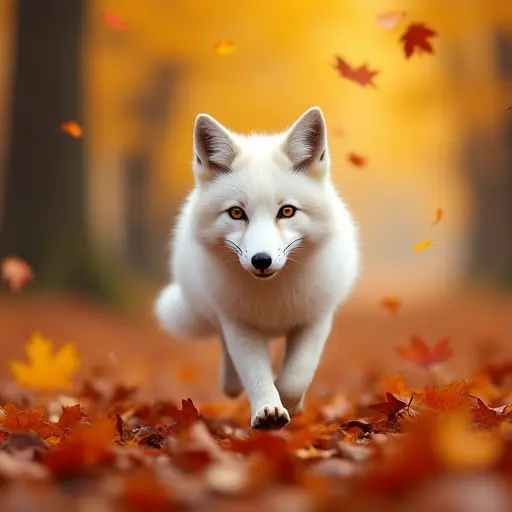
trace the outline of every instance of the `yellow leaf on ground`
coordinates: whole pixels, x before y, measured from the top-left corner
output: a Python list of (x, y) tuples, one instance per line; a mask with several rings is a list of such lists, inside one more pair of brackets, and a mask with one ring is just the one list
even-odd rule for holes
[(34, 333), (31, 339), (25, 347), (25, 351), (29, 360), (28, 364), (22, 362), (14, 361), (10, 363), (11, 370), (18, 384), (22, 387), (43, 390), (58, 390), (72, 387), (71, 377), (77, 372), (80, 367), (80, 361), (74, 345), (69, 343), (62, 346), (55, 351), (51, 340), (45, 338), (38, 333)]

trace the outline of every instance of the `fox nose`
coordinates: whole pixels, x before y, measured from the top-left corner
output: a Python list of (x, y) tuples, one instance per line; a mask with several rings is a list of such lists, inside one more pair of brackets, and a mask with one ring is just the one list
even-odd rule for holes
[(252, 257), (251, 262), (253, 266), (254, 267), (258, 270), (262, 272), (270, 267), (272, 263), (272, 258), (266, 253), (257, 253)]

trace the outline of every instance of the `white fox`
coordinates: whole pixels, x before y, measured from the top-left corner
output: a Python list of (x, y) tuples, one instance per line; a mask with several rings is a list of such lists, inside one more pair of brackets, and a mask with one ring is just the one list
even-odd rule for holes
[[(251, 403), (251, 425), (257, 429), (282, 428), (303, 406), (303, 399), (318, 366), (324, 346), (330, 332), (335, 311), (350, 293), (358, 275), (359, 255), (357, 228), (347, 208), (340, 199), (330, 179), (330, 162), (325, 121), (320, 108), (314, 107), (308, 110), (284, 133), (273, 135), (242, 135), (229, 131), (206, 113), (197, 116), (194, 129), (194, 170), (196, 183), (179, 216), (174, 236), (171, 270), (174, 281), (162, 290), (156, 301), (155, 313), (163, 329), (176, 335), (194, 338), (219, 334), (222, 342), (221, 381), (224, 392), (231, 397), (237, 397), (244, 389)], [(286, 352), (280, 372), (275, 379), (272, 370), (268, 344), (269, 337), (286, 336)]]

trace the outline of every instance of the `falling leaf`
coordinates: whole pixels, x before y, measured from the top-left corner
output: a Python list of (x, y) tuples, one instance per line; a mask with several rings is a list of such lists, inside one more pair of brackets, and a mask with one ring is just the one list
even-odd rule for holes
[(396, 347), (396, 350), (401, 357), (405, 360), (416, 364), (424, 368), (428, 368), (433, 365), (447, 361), (451, 357), (453, 353), (450, 347), (450, 342), (449, 338), (444, 338), (440, 340), (430, 349), (420, 337), (413, 335), (411, 338), (411, 345), (403, 347), (401, 346)]
[(367, 164), (367, 159), (362, 156), (359, 155), (354, 153), (349, 153), (347, 157), (348, 161), (354, 165), (358, 167), (363, 167)]
[(28, 357), (29, 363), (25, 363), (14, 361), (10, 363), (11, 370), (18, 384), (22, 387), (43, 390), (56, 390), (68, 388), (72, 387), (71, 378), (80, 368), (80, 361), (74, 345), (69, 343), (61, 346), (58, 350), (54, 351), (52, 342), (38, 333), (35, 333), (25, 347), (25, 351)]
[(33, 280), (34, 276), (32, 268), (22, 259), (15, 256), (10, 256), (1, 261), (1, 268), (2, 280), (8, 285), (11, 291), (20, 292), (27, 284)]
[(214, 47), (217, 54), (220, 55), (226, 55), (230, 54), (234, 51), (235, 47), (234, 42), (230, 40), (228, 41), (222, 41), (216, 42)]
[(390, 420), (396, 417), (397, 414), (405, 408), (407, 407), (407, 404), (397, 399), (393, 394), (387, 392), (385, 393), (387, 400), (386, 402), (374, 404), (369, 406), (371, 409), (376, 411), (386, 416)]
[(400, 299), (396, 297), (383, 297), (380, 302), (380, 305), (387, 310), (392, 313), (397, 313), (400, 309), (402, 305)]
[(422, 23), (412, 23), (407, 28), (405, 32), (400, 39), (404, 46), (404, 51), (406, 58), (410, 58), (415, 53), (424, 52), (434, 54), (433, 49), (428, 39), (432, 37), (437, 36), (437, 32), (431, 29)]
[(178, 368), (178, 377), (181, 382), (185, 384), (193, 384), (197, 382), (199, 378), (199, 372), (197, 366), (190, 364), (186, 364), (188, 365), (183, 365)]
[(126, 31), (130, 28), (128, 24), (119, 17), (110, 13), (104, 11), (103, 15), (105, 22), (111, 27), (116, 30), (121, 31)]
[(390, 11), (392, 12), (387, 12), (380, 14), (376, 16), (376, 20), (378, 25), (387, 30), (393, 30), (405, 16), (407, 14), (402, 11)]
[(415, 246), (412, 249), (413, 252), (418, 252), (423, 250), (427, 248), (432, 245), (432, 240), (427, 240), (419, 243)]
[(368, 67), (366, 63), (357, 68), (351, 67), (345, 60), (338, 56), (336, 56), (336, 63), (333, 67), (339, 72), (340, 76), (347, 79), (355, 82), (364, 87), (367, 85), (371, 85), (375, 87), (375, 85), (373, 82), (374, 77), (380, 72), (378, 71), (371, 71)]
[(78, 138), (82, 137), (83, 133), (83, 130), (79, 123), (75, 121), (68, 121), (66, 122), (62, 122), (60, 127), (62, 132), (66, 133), (67, 134), (73, 138)]
[(439, 207), (438, 209), (437, 207), (435, 219), (432, 225), (436, 225), (438, 223), (443, 219), (444, 213), (443, 208)]

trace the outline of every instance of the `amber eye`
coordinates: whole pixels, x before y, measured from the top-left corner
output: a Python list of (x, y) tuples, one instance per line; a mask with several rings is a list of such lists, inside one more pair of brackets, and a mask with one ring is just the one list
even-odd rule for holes
[(297, 210), (296, 208), (290, 205), (286, 205), (282, 207), (281, 207), (278, 213), (278, 218), (290, 218), (294, 216)]
[(228, 210), (228, 213), (232, 219), (237, 220), (244, 220), (246, 217), (245, 213), (241, 208), (237, 207), (233, 207)]

